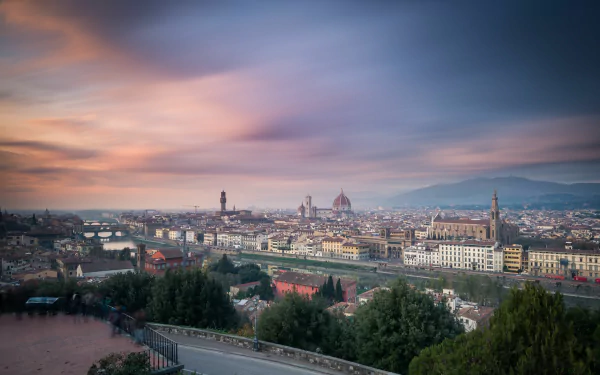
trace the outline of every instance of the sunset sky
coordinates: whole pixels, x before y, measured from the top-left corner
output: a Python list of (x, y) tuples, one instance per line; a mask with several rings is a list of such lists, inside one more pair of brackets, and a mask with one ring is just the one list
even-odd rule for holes
[(309, 191), (318, 207), (328, 206), (342, 187), (351, 199), (388, 196), (422, 186), (480, 176), (517, 176), (561, 182), (600, 182), (600, 1), (555, 2), (517, 1), (238, 1), (34, 1), (0, 1), (0, 206), (14, 208), (180, 208), (184, 205), (218, 206), (219, 191), (226, 189), (230, 206), (296, 207)]

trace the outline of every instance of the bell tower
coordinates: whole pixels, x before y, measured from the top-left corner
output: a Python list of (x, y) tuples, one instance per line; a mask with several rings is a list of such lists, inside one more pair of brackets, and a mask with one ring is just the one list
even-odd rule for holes
[(221, 193), (220, 202), (221, 206), (221, 210), (222, 212), (226, 211), (226, 192), (223, 190)]
[(137, 247), (137, 266), (139, 271), (142, 272), (145, 270), (146, 245), (144, 244), (138, 244)]
[(500, 213), (498, 203), (497, 191), (495, 189), (492, 198), (492, 204), (490, 214), (490, 239), (499, 242), (501, 238), (501, 228)]

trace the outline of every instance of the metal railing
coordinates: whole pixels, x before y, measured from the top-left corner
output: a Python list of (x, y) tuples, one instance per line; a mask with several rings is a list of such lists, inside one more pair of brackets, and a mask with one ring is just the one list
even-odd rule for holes
[[(145, 351), (148, 355), (151, 367), (154, 373), (166, 374), (175, 373), (184, 367), (178, 363), (178, 343), (168, 338), (145, 324), (143, 331), (142, 343), (149, 348)], [(121, 331), (135, 338), (136, 330), (136, 319), (126, 313), (121, 313), (121, 318), (118, 324), (117, 328)], [(96, 306), (93, 312), (93, 315), (103, 320), (109, 320), (110, 315), (115, 309), (111, 306)]]

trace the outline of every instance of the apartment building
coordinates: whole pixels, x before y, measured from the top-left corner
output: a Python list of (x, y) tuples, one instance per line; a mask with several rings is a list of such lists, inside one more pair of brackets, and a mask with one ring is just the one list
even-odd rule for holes
[(424, 227), (426, 228), (419, 228), (415, 229), (414, 233), (415, 235), (415, 239), (419, 240), (423, 240), (427, 239), (428, 235), (428, 228)]
[(404, 249), (403, 256), (405, 266), (430, 267), (440, 267), (439, 251), (439, 247), (437, 245), (430, 247), (429, 245), (421, 244), (416, 244), (418, 245), (411, 246)]
[(289, 236), (282, 234), (276, 234), (268, 239), (268, 251), (272, 252), (291, 251), (291, 245), (289, 242)]
[(323, 257), (338, 258), (342, 258), (342, 248), (343, 244), (348, 240), (342, 237), (325, 237), (322, 242), (322, 247)]
[(184, 235), (183, 236), (188, 244), (195, 244), (198, 242), (197, 238), (197, 234), (195, 230), (189, 229), (187, 229), (183, 231)]
[(440, 263), (442, 267), (447, 268), (465, 269), (492, 272), (503, 272), (503, 253), (502, 249), (498, 243), (493, 241), (481, 241), (469, 240), (467, 241), (455, 241), (443, 242), (439, 244)]
[(523, 268), (525, 253), (522, 246), (517, 244), (505, 246), (503, 250), (504, 252), (504, 270), (508, 272), (512, 272), (516, 273), (525, 271)]
[(341, 251), (342, 251), (341, 256), (342, 259), (357, 260), (366, 260), (370, 258), (369, 251), (370, 247), (368, 244), (354, 243), (346, 242), (342, 244)]
[(529, 271), (533, 276), (554, 275), (562, 275), (568, 277), (578, 276), (594, 278), (600, 277), (600, 251), (596, 250), (558, 249), (543, 248), (541, 249), (529, 249)]
[(180, 228), (171, 228), (169, 231), (169, 239), (172, 240), (180, 240), (182, 236), (182, 232)]
[(250, 232), (242, 234), (241, 243), (243, 249), (254, 250), (261, 250), (262, 246), (261, 245), (262, 243), (267, 241), (267, 236), (263, 233), (253, 232)]

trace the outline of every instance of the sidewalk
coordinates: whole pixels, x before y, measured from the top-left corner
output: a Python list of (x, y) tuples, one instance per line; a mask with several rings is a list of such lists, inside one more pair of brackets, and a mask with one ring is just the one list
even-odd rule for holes
[(261, 352), (256, 352), (217, 341), (198, 338), (181, 335), (161, 333), (165, 336), (175, 341), (181, 346), (188, 346), (212, 351), (225, 353), (263, 360), (282, 364), (325, 374), (336, 375), (340, 375), (341, 372), (330, 369), (309, 363), (293, 360), (287, 357), (284, 357)]

